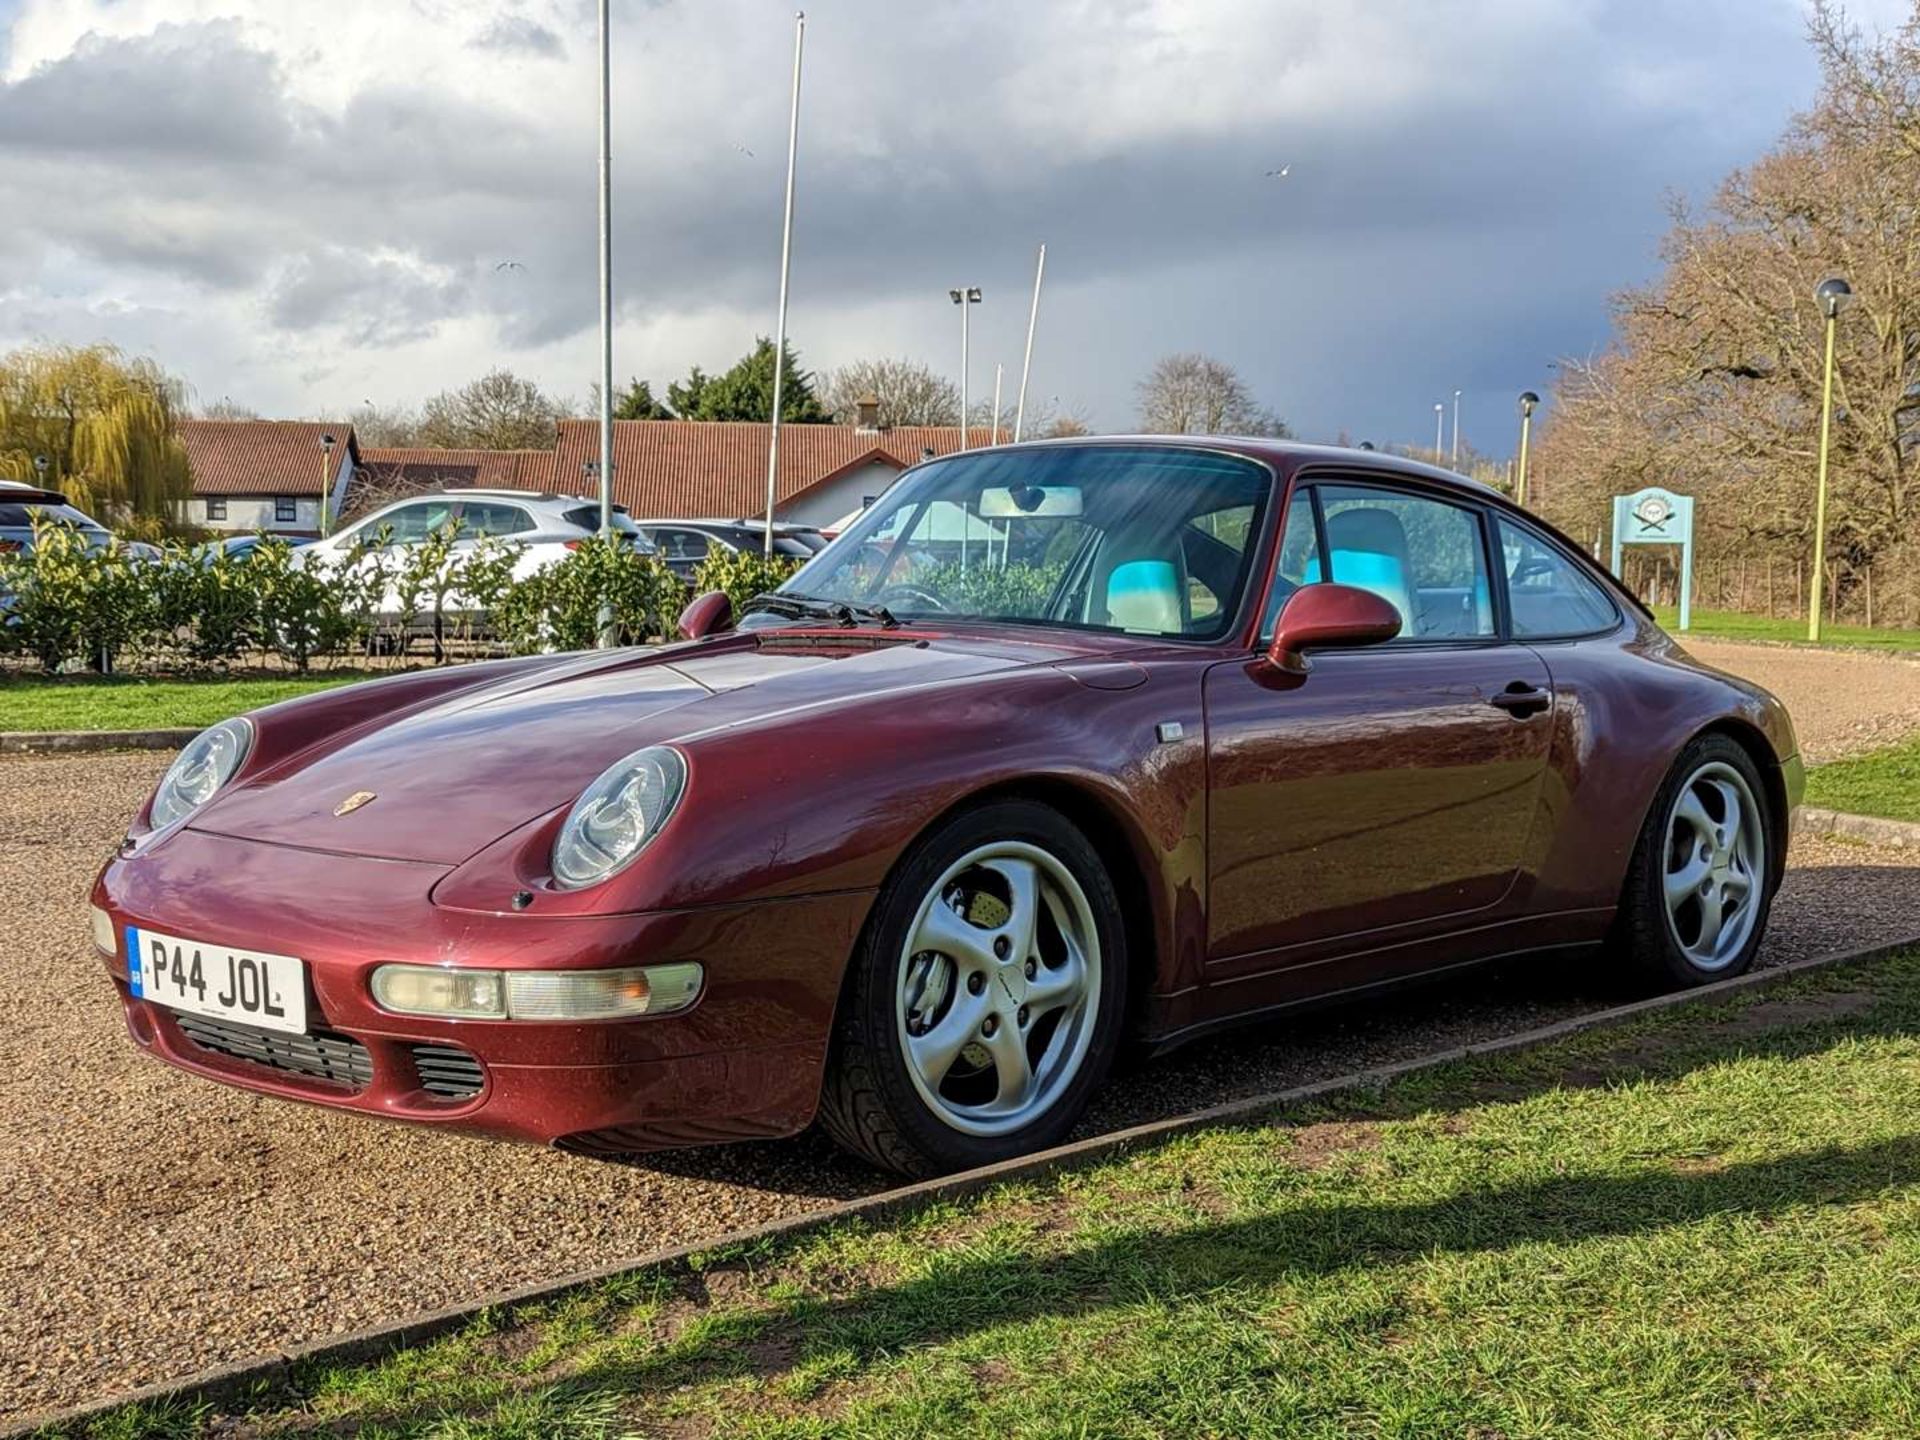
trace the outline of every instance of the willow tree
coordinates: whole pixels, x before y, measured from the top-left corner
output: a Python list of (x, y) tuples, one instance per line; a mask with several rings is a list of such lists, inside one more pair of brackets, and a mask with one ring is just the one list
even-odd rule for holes
[[(101, 515), (170, 518), (191, 491), (187, 456), (174, 431), (185, 402), (185, 387), (151, 360), (126, 356), (108, 344), (85, 346), (27, 346), (0, 359), (0, 478), (43, 483), (70, 495), (79, 505)], [(38, 457), (46, 457), (44, 472), (35, 464)]]

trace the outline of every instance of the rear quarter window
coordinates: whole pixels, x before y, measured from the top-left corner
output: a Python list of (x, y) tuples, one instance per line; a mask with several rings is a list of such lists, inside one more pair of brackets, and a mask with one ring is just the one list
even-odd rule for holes
[(1619, 611), (1600, 584), (1585, 572), (1584, 566), (1546, 538), (1504, 516), (1496, 516), (1502, 563), (1506, 578), (1512, 633), (1516, 639), (1566, 638), (1593, 634), (1612, 628), (1620, 619)]

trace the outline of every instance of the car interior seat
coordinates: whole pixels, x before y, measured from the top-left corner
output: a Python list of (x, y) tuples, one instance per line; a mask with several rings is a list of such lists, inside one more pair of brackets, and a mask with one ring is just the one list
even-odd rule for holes
[[(1416, 626), (1416, 608), (1411, 581), (1412, 567), (1404, 527), (1390, 510), (1372, 507), (1343, 509), (1325, 517), (1327, 540), (1332, 557), (1332, 577), (1337, 582), (1369, 590), (1392, 604), (1401, 616), (1403, 635), (1412, 636), (1423, 632)], [(1308, 562), (1306, 577), (1308, 584), (1320, 580), (1318, 560)]]
[(1166, 535), (1164, 521), (1152, 521), (1114, 532), (1109, 538), (1096, 565), (1094, 592), (1105, 615), (1093, 617), (1097, 622), (1132, 631), (1167, 634), (1183, 633), (1188, 620), (1186, 561), (1177, 536)]

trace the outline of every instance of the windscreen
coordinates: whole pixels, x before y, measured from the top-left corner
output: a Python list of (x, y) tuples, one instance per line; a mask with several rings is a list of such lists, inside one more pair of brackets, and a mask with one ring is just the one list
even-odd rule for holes
[(923, 465), (892, 488), (779, 590), (788, 594), (885, 608), (898, 618), (937, 616), (1108, 630), (1171, 637), (1216, 638), (1225, 633), (1239, 610), (1271, 485), (1269, 470), (1241, 456), (1168, 446), (1088, 445), (966, 454)]

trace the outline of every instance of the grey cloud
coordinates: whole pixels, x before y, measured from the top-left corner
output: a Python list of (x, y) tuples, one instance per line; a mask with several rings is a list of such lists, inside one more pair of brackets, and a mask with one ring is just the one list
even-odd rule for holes
[(0, 83), (0, 145), (86, 156), (257, 160), (285, 151), (295, 130), (271, 57), (242, 45), (232, 22), (159, 26), (152, 34), (128, 41), (87, 35), (69, 56), (37, 68), (13, 84)]
[(267, 312), (276, 325), (293, 331), (338, 326), (352, 343), (374, 346), (394, 345), (430, 336), (441, 322), (463, 310), (466, 287), (462, 281), (429, 275), (395, 256), (375, 255), (340, 247), (329, 247), (296, 258), (275, 281), (267, 297)]
[[(1016, 360), (1034, 243), (1050, 242), (1040, 381), (1117, 427), (1131, 419), (1133, 378), (1164, 349), (1218, 349), (1244, 367), (1265, 399), (1313, 431), (1415, 439), (1433, 401), (1460, 385), (1479, 416), (1558, 356), (1603, 338), (1607, 292), (1647, 272), (1667, 188), (1698, 190), (1768, 141), (1812, 74), (1789, 6), (1718, 0), (1674, 10), (1653, 0), (1588, 0), (1566, 9), (1568, 41), (1430, 55), (1430, 67), (1470, 64), (1469, 83), (1437, 85), (1396, 108), (1332, 102), (1288, 122), (1206, 132), (1173, 113), (1122, 145), (1013, 123), (1059, 74), (1093, 97), (1085, 129), (1136, 103), (1127, 86), (1152, 59), (1116, 51), (1089, 60), (1108, 31), (1048, 25), (1045, 6), (989, 3), (924, 19), (878, 0), (849, 1), (813, 21), (795, 249), (794, 334), (816, 364), (872, 347), (842, 317), (872, 302), (926, 303), (924, 354), (948, 365), (948, 284), (988, 285), (975, 355)], [(594, 322), (594, 148), (590, 122), (576, 105), (522, 119), (501, 102), (552, 84), (553, 67), (498, 66), (486, 86), (359, 86), (336, 116), (315, 114), (288, 96), (276, 65), (226, 25), (165, 26), (138, 40), (87, 43), (0, 91), (0, 140), (42, 160), (0, 171), (0, 209), (105, 266), (160, 272), (215, 289), (255, 294), (272, 325), (379, 347), (430, 336), (453, 316), (490, 316), (509, 355), (587, 336)], [(785, 37), (779, 24), (682, 29), (672, 55), (626, 17), (638, 51), (672, 88), (625, 91), (616, 110), (616, 262), (622, 314), (636, 318), (734, 308), (773, 317), (785, 129)], [(1279, 7), (1244, 37), (1250, 54), (1271, 56), (1274, 86), (1299, 83), (1338, 24), (1324, 11), (1288, 34)], [(555, 31), (508, 13), (476, 30), (471, 45), (548, 58), (566, 50)], [(724, 355), (622, 358), (622, 368), (659, 378)], [(64, 214), (33, 205), (50, 185), (68, 189)]]
[(474, 49), (515, 54), (522, 54), (551, 59), (564, 58), (566, 48), (559, 35), (549, 28), (523, 16), (501, 16), (494, 20), (467, 43)]

